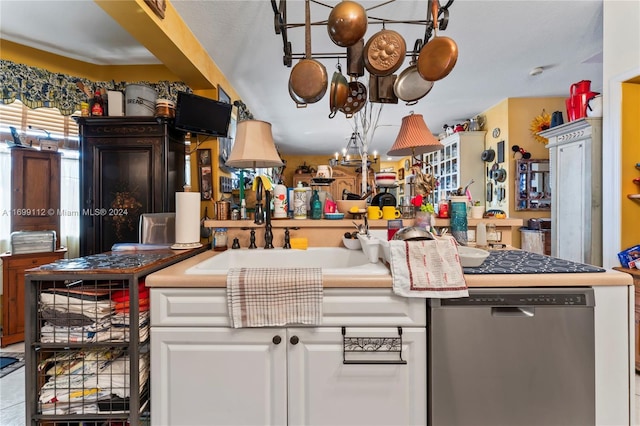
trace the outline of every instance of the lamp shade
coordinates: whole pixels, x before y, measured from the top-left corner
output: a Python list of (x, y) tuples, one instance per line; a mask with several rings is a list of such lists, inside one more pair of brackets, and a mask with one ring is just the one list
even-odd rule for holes
[(404, 156), (420, 154), (436, 151), (442, 149), (443, 145), (436, 139), (428, 128), (421, 114), (412, 114), (403, 117), (401, 127), (398, 135), (393, 145), (386, 155), (393, 156)]
[(261, 168), (282, 166), (283, 163), (276, 149), (271, 130), (271, 124), (267, 122), (256, 120), (244, 120), (237, 123), (237, 127), (235, 140), (230, 154), (226, 163), (227, 166), (237, 168)]

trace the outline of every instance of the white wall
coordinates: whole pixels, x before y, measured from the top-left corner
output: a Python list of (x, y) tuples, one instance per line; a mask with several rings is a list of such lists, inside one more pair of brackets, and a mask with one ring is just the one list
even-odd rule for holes
[(604, 0), (603, 17), (603, 154), (603, 188), (612, 188), (603, 192), (603, 267), (619, 266), (617, 255), (620, 245), (621, 226), (620, 209), (622, 193), (616, 189), (621, 187), (620, 172), (621, 132), (621, 82), (640, 75), (640, 0)]

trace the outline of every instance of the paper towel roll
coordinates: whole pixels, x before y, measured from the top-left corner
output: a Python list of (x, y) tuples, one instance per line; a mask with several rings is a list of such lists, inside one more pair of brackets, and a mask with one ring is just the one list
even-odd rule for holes
[(171, 247), (174, 249), (185, 249), (201, 247), (200, 238), (200, 220), (199, 216), (200, 208), (200, 193), (194, 192), (176, 192), (176, 199), (175, 237), (175, 244)]

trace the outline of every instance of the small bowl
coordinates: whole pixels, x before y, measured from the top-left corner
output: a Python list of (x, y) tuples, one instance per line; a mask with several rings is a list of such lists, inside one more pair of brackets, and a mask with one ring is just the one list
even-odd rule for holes
[(325, 213), (325, 219), (334, 220), (339, 220), (344, 218), (344, 213)]
[(350, 238), (350, 239), (343, 237), (342, 240), (345, 247), (352, 250), (359, 250), (362, 248), (360, 240), (357, 238)]
[(485, 250), (472, 247), (462, 246), (458, 246), (458, 252), (460, 259), (461, 265), (464, 267), (477, 267), (481, 266), (490, 253)]
[(367, 203), (366, 200), (337, 200), (336, 203), (338, 212), (343, 213), (350, 213), (352, 208), (357, 207), (357, 211), (354, 213), (358, 213), (366, 210)]

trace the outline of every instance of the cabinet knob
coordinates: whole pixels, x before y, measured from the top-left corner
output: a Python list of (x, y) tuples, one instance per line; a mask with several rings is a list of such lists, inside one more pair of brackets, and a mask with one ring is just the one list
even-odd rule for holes
[(282, 339), (281, 338), (279, 335), (277, 335), (272, 338), (272, 342), (277, 345), (278, 344), (280, 344)]
[(298, 344), (299, 340), (300, 339), (296, 336), (292, 336), (290, 339), (290, 343), (294, 345)]

